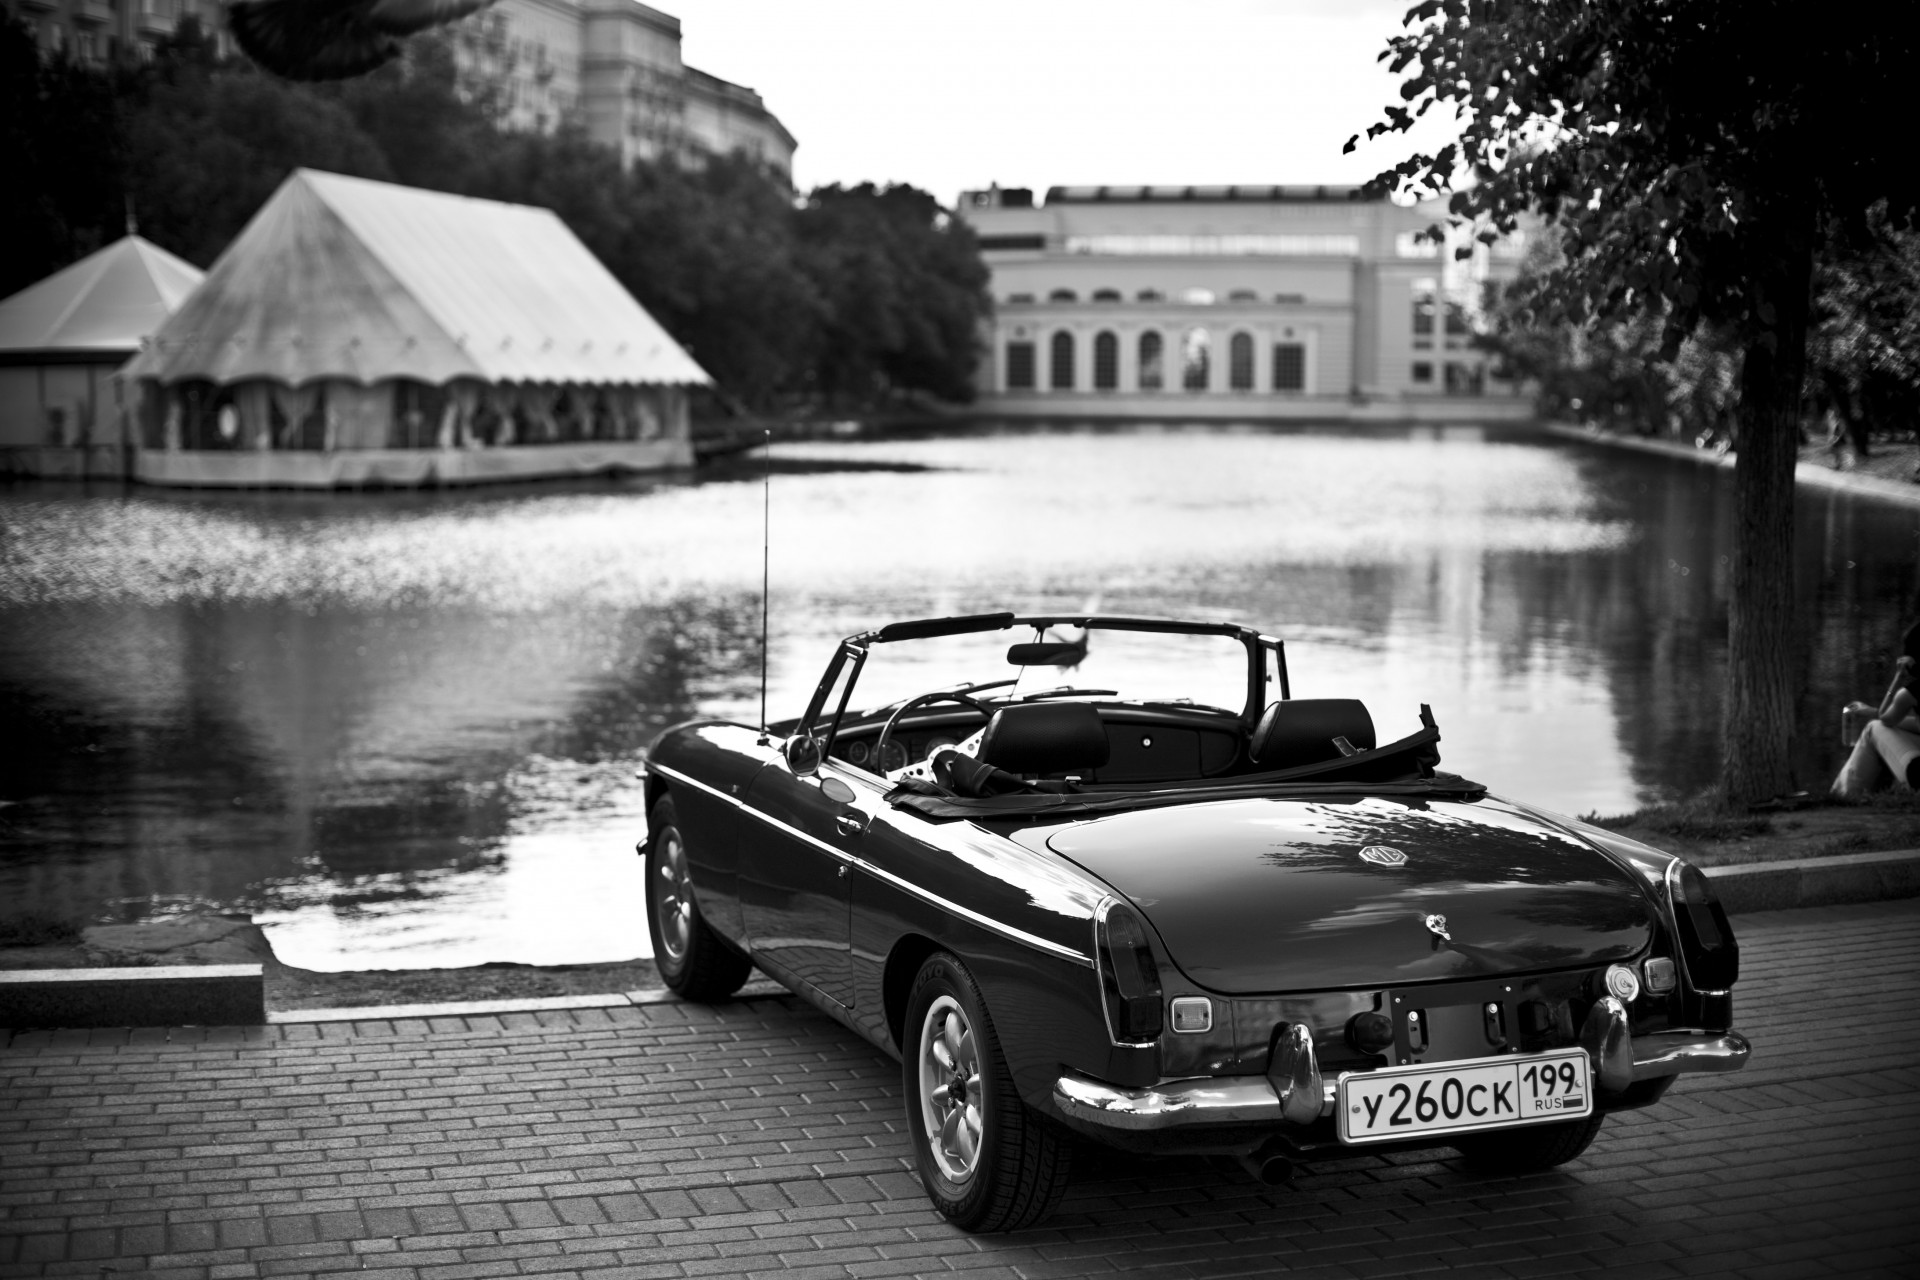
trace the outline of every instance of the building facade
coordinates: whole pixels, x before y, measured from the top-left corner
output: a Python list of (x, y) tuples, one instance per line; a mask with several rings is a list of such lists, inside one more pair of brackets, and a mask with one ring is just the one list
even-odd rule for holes
[[(498, 94), (509, 127), (545, 133), (576, 117), (595, 140), (617, 151), (624, 162), (665, 158), (696, 166), (708, 156), (742, 152), (766, 164), (790, 182), (796, 141), (755, 91), (683, 64), (680, 19), (632, 0), (502, 0), (451, 28), (456, 60), (470, 88)], [(29, 26), (43, 54), (99, 65), (125, 59), (145, 59), (187, 15), (197, 17), (223, 56), (235, 53), (220, 0), (4, 0), (6, 8)]]
[(696, 166), (708, 156), (741, 152), (767, 165), (790, 181), (796, 141), (755, 91), (687, 66), (682, 60), (680, 19), (632, 0), (501, 0), (455, 26), (455, 47), (462, 73), (473, 86), (500, 94), (510, 127), (545, 132), (569, 118), (578, 118), (593, 139), (619, 152), (624, 163), (665, 158)]
[(218, 51), (224, 56), (234, 52), (234, 44), (225, 29), (222, 4), (217, 0), (6, 0), (5, 8), (28, 27), (44, 57), (64, 56), (89, 65), (104, 65), (118, 60), (151, 58), (154, 47), (171, 34), (182, 17), (196, 16), (204, 29), (213, 34)]
[(1038, 205), (1026, 189), (995, 189), (963, 193), (959, 214), (977, 231), (995, 305), (978, 391), (989, 404), (1046, 411), (1169, 411), (1168, 398), (1184, 398), (1180, 412), (1215, 410), (1269, 416), (1348, 416), (1353, 406), (1510, 397), (1511, 388), (1490, 385), (1486, 357), (1473, 346), (1470, 319), (1481, 282), (1518, 264), (1519, 245), (1510, 241), (1457, 265), (1449, 248), (1419, 238), (1440, 211), (1367, 198), (1350, 187), (1054, 187)]

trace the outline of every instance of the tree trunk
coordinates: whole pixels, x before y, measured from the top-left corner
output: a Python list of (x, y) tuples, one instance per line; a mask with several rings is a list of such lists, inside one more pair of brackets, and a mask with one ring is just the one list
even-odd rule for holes
[(1728, 651), (1729, 678), (1721, 778), (1722, 800), (1729, 805), (1749, 804), (1793, 791), (1790, 750), (1794, 730), (1793, 667), (1793, 568), (1794, 492), (1812, 267), (1812, 218), (1784, 218), (1788, 226), (1768, 256), (1760, 296), (1773, 307), (1773, 325), (1747, 342), (1739, 386), (1739, 436), (1734, 481), (1734, 532)]

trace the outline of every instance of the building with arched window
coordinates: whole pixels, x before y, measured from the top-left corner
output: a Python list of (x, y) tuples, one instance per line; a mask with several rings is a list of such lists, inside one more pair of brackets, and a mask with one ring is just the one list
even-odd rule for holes
[[(1442, 209), (1406, 207), (1345, 187), (1055, 187), (1037, 204), (1028, 190), (995, 188), (963, 194), (959, 212), (979, 237), (995, 306), (978, 388), (984, 406), (1015, 413), (1150, 415), (1170, 411), (1169, 396), (1183, 415), (1287, 417), (1528, 417), (1533, 406), (1488, 373), (1486, 356), (1472, 345), (1471, 318), (1482, 283), (1517, 271), (1522, 245), (1517, 237), (1480, 249), (1465, 263), (1418, 234), (1445, 216)], [(1084, 343), (1091, 359), (1075, 360)]]

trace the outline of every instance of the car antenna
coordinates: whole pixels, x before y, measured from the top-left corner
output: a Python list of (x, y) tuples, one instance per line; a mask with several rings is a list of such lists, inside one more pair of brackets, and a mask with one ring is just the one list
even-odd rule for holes
[(770, 489), (771, 467), (771, 425), (763, 427), (763, 573), (760, 672), (760, 734), (757, 745), (766, 746), (770, 741), (767, 713), (770, 557)]

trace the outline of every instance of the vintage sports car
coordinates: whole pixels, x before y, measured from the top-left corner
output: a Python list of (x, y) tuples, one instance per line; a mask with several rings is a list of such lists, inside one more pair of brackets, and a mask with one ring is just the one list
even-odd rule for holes
[(1382, 744), (1361, 701), (1292, 698), (1282, 642), (1241, 626), (1141, 618), (996, 614), (894, 623), (841, 641), (800, 718), (763, 727), (699, 720), (665, 731), (648, 753), (647, 909), (662, 979), (688, 999), (723, 1000), (757, 967), (903, 1063), (906, 1121), (927, 1192), (942, 1214), (970, 1230), (1011, 1230), (1044, 1216), (1065, 1188), (1072, 1134), (1133, 1150), (1235, 1153), (1268, 1181), (1313, 1158), (1447, 1145), (1485, 1169), (1537, 1170), (1576, 1158), (1612, 1112), (1654, 1104), (1682, 1072), (1739, 1070), (1751, 1050), (1731, 1024), (1738, 946), (1704, 875), (1683, 860), (1437, 771), (1439, 730), (1423, 705), (1415, 732)]

